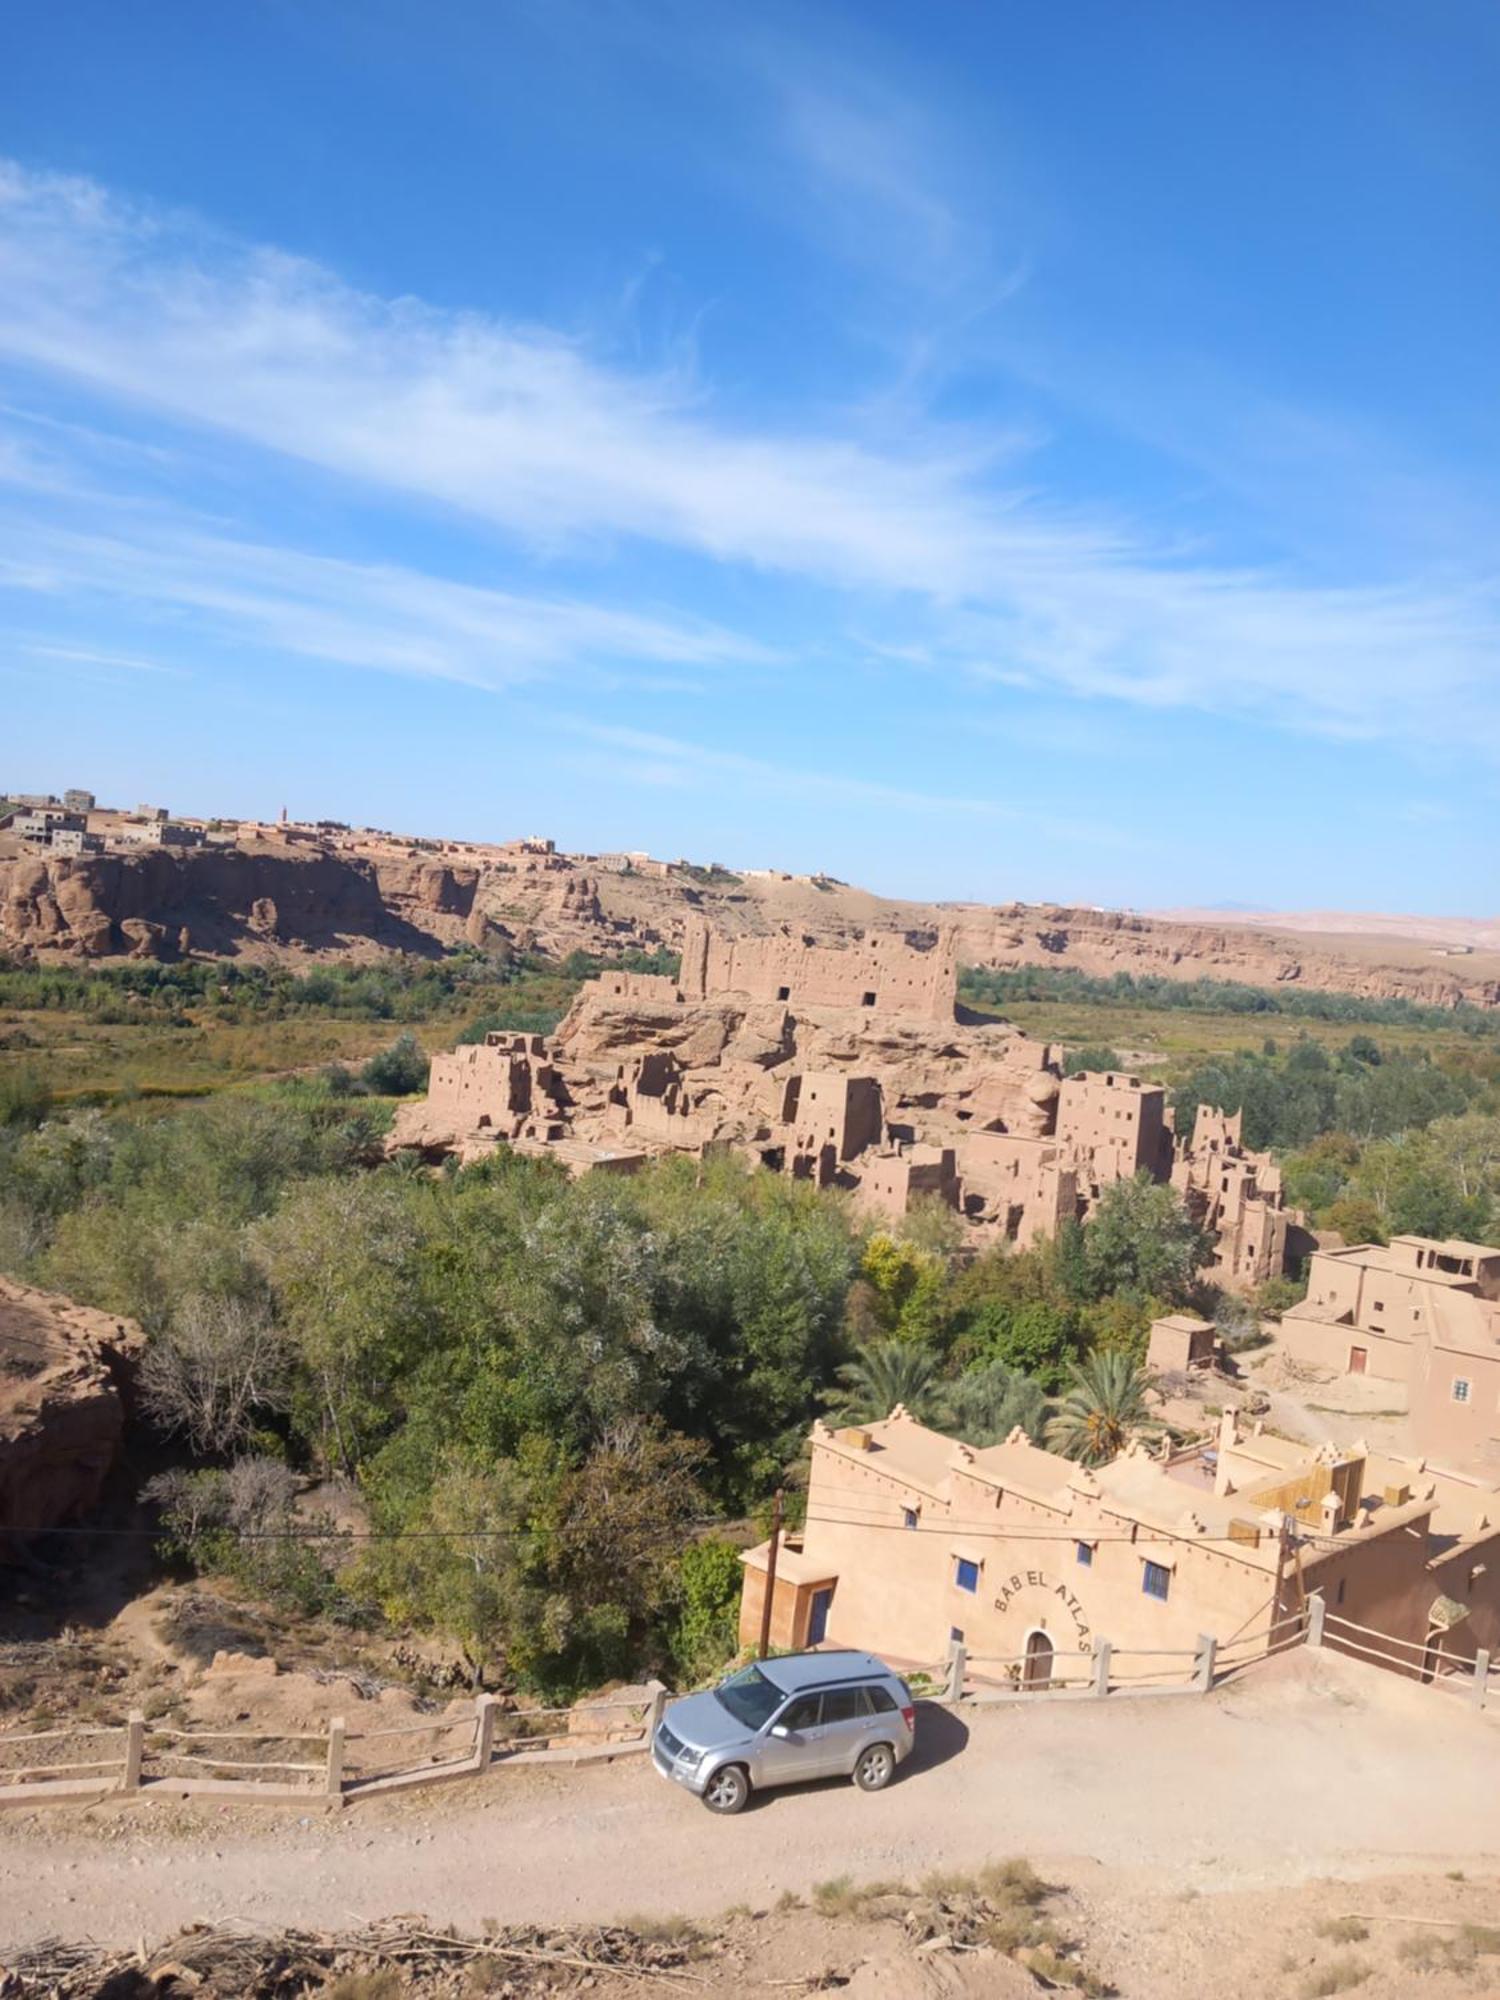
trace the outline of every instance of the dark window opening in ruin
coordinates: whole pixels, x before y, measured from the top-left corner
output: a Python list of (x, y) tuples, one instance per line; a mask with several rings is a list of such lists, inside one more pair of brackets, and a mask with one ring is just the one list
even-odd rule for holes
[(862, 997), (862, 1006), (866, 1008), (875, 1008), (877, 995), (873, 992), (865, 992)]
[(785, 1150), (781, 1146), (763, 1149), (760, 1156), (763, 1167), (775, 1173), (780, 1173), (784, 1170), (785, 1158)]
[(777, 994), (777, 1000), (784, 1002), (789, 1001), (790, 997), (790, 988), (786, 986), (778, 987)]

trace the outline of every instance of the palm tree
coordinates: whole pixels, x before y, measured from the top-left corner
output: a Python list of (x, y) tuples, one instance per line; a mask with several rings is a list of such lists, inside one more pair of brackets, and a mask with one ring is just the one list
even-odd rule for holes
[(830, 1403), (830, 1413), (845, 1422), (856, 1423), (883, 1420), (898, 1403), (921, 1422), (940, 1423), (946, 1413), (942, 1386), (937, 1377), (937, 1358), (929, 1351), (908, 1341), (886, 1339), (869, 1342), (836, 1371), (841, 1387)]
[(1046, 1445), (1067, 1457), (1091, 1466), (1104, 1465), (1116, 1457), (1135, 1435), (1159, 1433), (1164, 1426), (1150, 1415), (1145, 1399), (1152, 1380), (1126, 1352), (1097, 1351), (1071, 1366), (1071, 1380), (1055, 1412), (1046, 1425)]
[(1034, 1442), (1042, 1437), (1046, 1415), (1046, 1399), (1040, 1384), (1023, 1372), (996, 1361), (968, 1370), (949, 1386), (948, 1401), (951, 1426), (962, 1441), (979, 1450), (1005, 1440), (1018, 1425)]

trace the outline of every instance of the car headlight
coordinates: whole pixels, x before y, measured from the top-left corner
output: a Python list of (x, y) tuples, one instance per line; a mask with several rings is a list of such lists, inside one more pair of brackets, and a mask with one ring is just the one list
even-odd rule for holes
[(678, 1762), (688, 1769), (696, 1768), (703, 1760), (707, 1753), (703, 1750), (684, 1745), (678, 1756)]

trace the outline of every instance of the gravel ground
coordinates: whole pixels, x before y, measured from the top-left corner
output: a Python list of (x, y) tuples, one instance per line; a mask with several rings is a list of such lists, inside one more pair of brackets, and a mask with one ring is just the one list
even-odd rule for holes
[[(486, 1780), (323, 1816), (256, 1808), (142, 1802), (0, 1816), (0, 1949), (52, 1935), (153, 1942), (192, 1920), (333, 1928), (410, 1910), (441, 1922), (609, 1920), (637, 1913), (711, 1915), (737, 1903), (764, 1907), (834, 1876), (907, 1878), (1018, 1854), (1074, 1889), (1122, 1966), (1142, 1949), (1130, 1912), (1153, 1911), (1151, 1937), (1167, 1925), (1188, 1940), (1211, 1934), (1197, 1906), (1316, 1881), (1490, 1875), (1500, 1863), (1500, 1729), (1448, 1697), (1344, 1658), (1295, 1651), (1205, 1698), (1008, 1706), (963, 1717), (924, 1711), (917, 1754), (888, 1793), (867, 1797), (840, 1783), (767, 1794), (736, 1820), (718, 1821), (639, 1760), (577, 1770), (498, 1771)], [(1492, 1900), (1472, 1921), (1500, 1921)]]

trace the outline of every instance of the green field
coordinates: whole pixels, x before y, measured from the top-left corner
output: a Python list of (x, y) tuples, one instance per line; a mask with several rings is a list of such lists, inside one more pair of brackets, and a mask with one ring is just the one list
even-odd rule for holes
[(237, 985), (228, 1000), (214, 989), (196, 993), (169, 987), (131, 993), (102, 972), (71, 972), (48, 984), (49, 1005), (16, 1004), (41, 997), (31, 990), (31, 975), (0, 974), (0, 1086), (22, 1074), (41, 1080), (55, 1105), (106, 1103), (129, 1097), (196, 1097), (258, 1079), (341, 1064), (358, 1065), (408, 1031), (430, 1052), (450, 1046), (476, 1022), (540, 1033), (554, 1026), (578, 989), (580, 978), (555, 968), (500, 972), (478, 963), (438, 983), (395, 961), (321, 997), (321, 983), (305, 995), (299, 982)]

